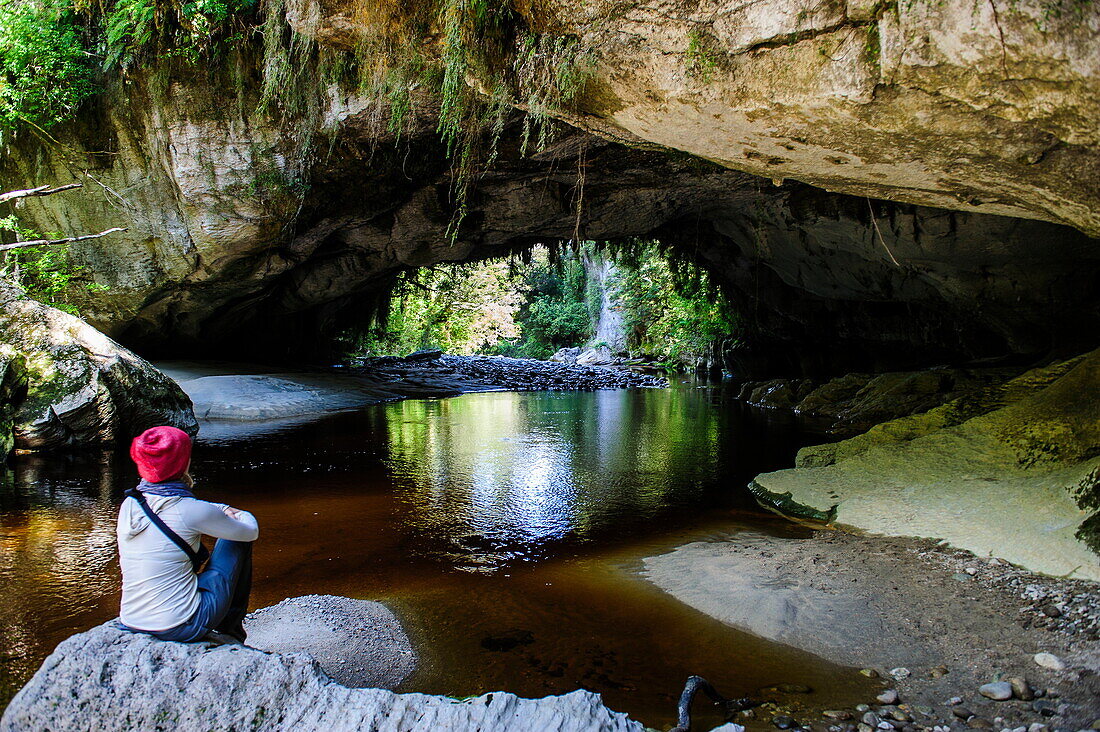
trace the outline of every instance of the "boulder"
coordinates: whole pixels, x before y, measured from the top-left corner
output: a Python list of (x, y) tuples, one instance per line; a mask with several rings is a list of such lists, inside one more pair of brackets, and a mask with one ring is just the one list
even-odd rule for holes
[(552, 362), (563, 363), (567, 365), (575, 365), (582, 351), (580, 347), (568, 347), (560, 349), (551, 356), (548, 360)]
[(14, 446), (14, 421), (16, 412), (26, 393), (26, 381), (25, 360), (20, 356), (14, 355), (9, 357), (0, 357), (0, 464), (9, 455)]
[(15, 447), (35, 450), (114, 443), (131, 437), (154, 425), (168, 424), (195, 434), (198, 428), (189, 398), (171, 379), (79, 318), (29, 298), (18, 286), (0, 279), (0, 361), (11, 362), (21, 358), (26, 366), (27, 392), (13, 415)]
[(609, 365), (617, 363), (617, 359), (606, 344), (597, 347), (586, 350), (576, 357), (575, 363), (578, 365), (586, 365), (590, 366), (603, 365)]
[(582, 691), (539, 699), (525, 699), (501, 691), (465, 700), (414, 693), (398, 694), (384, 689), (349, 688), (330, 679), (313, 659), (303, 654), (268, 653), (245, 646), (171, 643), (120, 631), (112, 621), (63, 641), (13, 700), (0, 720), (0, 732), (55, 729), (73, 732), (171, 728), (176, 732), (247, 729), (256, 732), (283, 730), (339, 732), (364, 729), (398, 732), (465, 729), (552, 732), (643, 732), (642, 725), (604, 707), (598, 694)]

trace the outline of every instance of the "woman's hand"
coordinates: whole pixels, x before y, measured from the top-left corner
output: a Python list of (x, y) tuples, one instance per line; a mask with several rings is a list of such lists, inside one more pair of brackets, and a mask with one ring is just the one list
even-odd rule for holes
[(239, 520), (240, 512), (239, 510), (229, 506), (227, 506), (222, 510), (227, 516), (235, 520)]

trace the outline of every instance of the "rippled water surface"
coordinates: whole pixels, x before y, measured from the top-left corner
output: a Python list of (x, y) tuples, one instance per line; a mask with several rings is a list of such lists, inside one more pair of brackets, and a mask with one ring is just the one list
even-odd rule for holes
[[(472, 394), (451, 399), (404, 401), (326, 417), (313, 423), (242, 429), (224, 423), (205, 427), (192, 464), (199, 496), (252, 509), (261, 523), (253, 604), (260, 607), (299, 594), (328, 593), (383, 600), (397, 611), (421, 653), (421, 666), (402, 689), (465, 696), (502, 688), (527, 696), (586, 688), (603, 693), (606, 703), (655, 726), (672, 726), (678, 693), (688, 674), (703, 674), (728, 696), (746, 695), (769, 683), (807, 683), (840, 704), (857, 702), (866, 682), (853, 671), (734, 630), (681, 605), (637, 577), (640, 559), (692, 540), (722, 538), (745, 529), (795, 536), (802, 530), (757, 512), (741, 489), (755, 473), (787, 465), (806, 437), (793, 422), (742, 407), (721, 386), (681, 386), (667, 390)], [(0, 495), (0, 684), (0, 702), (5, 701), (60, 639), (116, 615), (119, 585), (113, 526), (121, 491), (136, 481), (125, 455), (98, 454), (66, 458), (19, 457)]]

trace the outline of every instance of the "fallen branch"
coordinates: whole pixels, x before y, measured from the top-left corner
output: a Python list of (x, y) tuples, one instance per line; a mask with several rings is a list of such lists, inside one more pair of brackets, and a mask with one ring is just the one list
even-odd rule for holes
[(4, 251), (21, 248), (39, 246), (65, 244), (100, 238), (107, 235), (118, 232), (127, 231), (127, 228), (115, 227), (96, 234), (85, 235), (52, 240), (44, 239), (18, 242), (0, 245), (0, 251)]
[(4, 193), (0, 193), (0, 203), (4, 203), (10, 201), (30, 197), (49, 196), (64, 191), (82, 187), (83, 183), (73, 183), (51, 188), (49, 184), (29, 189), (16, 190)]

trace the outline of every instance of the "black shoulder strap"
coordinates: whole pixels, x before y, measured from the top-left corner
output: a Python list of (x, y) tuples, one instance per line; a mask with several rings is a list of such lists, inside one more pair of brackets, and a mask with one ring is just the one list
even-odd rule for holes
[(157, 513), (152, 510), (144, 496), (139, 490), (131, 488), (125, 491), (125, 495), (135, 499), (150, 520), (163, 534), (186, 554), (192, 563), (193, 569), (196, 574), (200, 572), (203, 565), (209, 557), (209, 551), (201, 543), (198, 551), (194, 550), (187, 542), (163, 522)]

